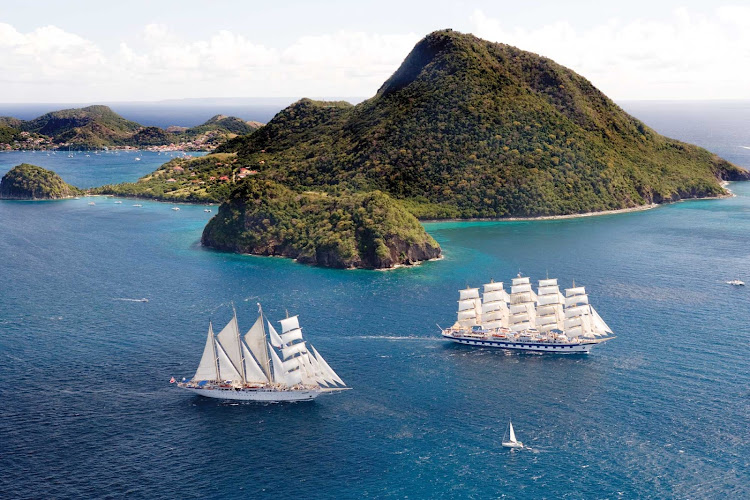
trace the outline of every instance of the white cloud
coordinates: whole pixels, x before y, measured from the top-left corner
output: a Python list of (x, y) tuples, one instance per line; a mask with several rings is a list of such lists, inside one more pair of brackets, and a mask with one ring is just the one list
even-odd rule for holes
[(479, 37), (508, 44), (544, 55), (572, 69), (589, 79), (606, 94), (617, 99), (711, 99), (750, 98), (750, 88), (746, 84), (750, 77), (750, 7), (720, 7), (710, 16), (695, 15), (684, 9), (676, 9), (669, 19), (654, 21), (637, 20), (626, 23), (613, 19), (601, 25), (587, 29), (575, 29), (566, 20), (532, 29), (506, 27), (498, 20), (487, 16), (479, 9), (471, 16), (475, 34)]
[[(300, 37), (285, 46), (271, 46), (242, 34), (222, 29), (200, 39), (180, 37), (168, 24), (147, 24), (132, 39), (122, 40), (112, 49), (103, 50), (96, 42), (53, 26), (41, 27), (24, 34), (11, 25), (0, 23), (0, 94), (5, 102), (139, 100), (187, 97), (268, 96), (371, 96), (399, 65), (421, 35), (413, 34), (379, 34), (342, 30), (334, 33)], [(542, 54), (577, 71), (614, 98), (750, 98), (750, 6), (724, 6), (705, 16), (680, 8), (664, 19), (623, 21), (612, 19), (583, 30), (564, 20), (543, 26), (528, 28), (509, 26), (479, 10), (467, 17), (472, 31), (478, 36)]]

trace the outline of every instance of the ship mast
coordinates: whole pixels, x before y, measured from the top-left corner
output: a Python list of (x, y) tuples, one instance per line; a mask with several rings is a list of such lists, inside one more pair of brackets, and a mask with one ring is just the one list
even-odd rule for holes
[(237, 343), (239, 347), (240, 365), (240, 373), (242, 380), (243, 385), (247, 384), (247, 380), (245, 366), (245, 359), (240, 334), (239, 328), (237, 320), (236, 310), (233, 301), (231, 304), (232, 306), (236, 337)]
[[(258, 305), (259, 316), (261, 321), (261, 325), (263, 340), (263, 345), (267, 352), (268, 347), (267, 336), (263, 322), (264, 321), (264, 317), (261, 304), (258, 301), (257, 305)], [(273, 379), (271, 369), (271, 361), (269, 356), (266, 356), (266, 358), (264, 361), (265, 366), (263, 368), (269, 380), (269, 383), (273, 383)]]

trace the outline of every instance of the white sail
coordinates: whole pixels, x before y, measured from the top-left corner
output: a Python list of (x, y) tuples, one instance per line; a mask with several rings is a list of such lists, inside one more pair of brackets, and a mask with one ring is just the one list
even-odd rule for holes
[(510, 305), (509, 309), (510, 313), (508, 326), (512, 331), (517, 332), (536, 328), (535, 319), (536, 316), (535, 305), (536, 296), (531, 289), (530, 279), (526, 277), (513, 278), (510, 297)]
[(593, 317), (594, 331), (600, 335), (614, 334), (612, 330), (604, 321), (593, 307), (594, 306), (589, 306)]
[(541, 286), (541, 284), (538, 288), (538, 296), (548, 295), (555, 294), (555, 295), (559, 293), (559, 287), (555, 285), (553, 286)]
[(512, 304), (510, 307), (510, 313), (513, 314), (517, 314), (525, 312), (529, 311), (528, 310), (528, 302), (524, 303)]
[(301, 356), (299, 356), (303, 359), (304, 367), (311, 382), (320, 386), (326, 386), (331, 385), (334, 383), (327, 379), (320, 365), (311, 353), (309, 351)]
[(239, 333), (237, 325), (237, 319), (235, 315), (216, 337), (218, 343), (223, 349), (237, 372), (241, 375), (244, 370), (242, 366), (242, 356)]
[(570, 296), (565, 299), (565, 306), (568, 307), (578, 305), (588, 304), (588, 295), (573, 295), (575, 296)]
[(484, 293), (485, 295), (490, 292), (501, 291), (503, 290), (503, 282), (491, 282), (489, 283), (484, 285)]
[(482, 300), (484, 304), (492, 302), (505, 302), (507, 295), (503, 290), (497, 290), (490, 292), (485, 292), (482, 297)]
[(464, 300), (460, 300), (458, 303), (458, 310), (461, 311), (470, 310), (474, 310), (476, 305), (475, 303), (475, 299), (468, 299)]
[(306, 352), (306, 343), (303, 341), (288, 347), (282, 347), (282, 353), (284, 360), (288, 359), (296, 354)]
[(531, 284), (527, 283), (524, 284), (514, 285), (511, 288), (511, 294), (515, 294), (525, 292), (530, 292), (532, 291), (531, 286)]
[(311, 349), (315, 357), (321, 366), (326, 376), (330, 378), (337, 383), (342, 386), (347, 386), (344, 382), (328, 364), (322, 356), (318, 352), (312, 345)]
[(460, 295), (460, 300), (470, 299), (474, 299), (479, 298), (479, 289), (477, 288), (466, 288), (468, 289), (461, 290), (459, 291)]
[(269, 346), (270, 350), (272, 363), (273, 367), (273, 378), (274, 382), (284, 385), (292, 385), (288, 383), (287, 372), (283, 368), (282, 362), (276, 353), (274, 349)]
[(287, 385), (292, 386), (302, 383), (302, 373), (299, 369), (291, 372), (288, 372), (285, 376), (287, 383)]
[(298, 320), (298, 316), (294, 316), (280, 320), (280, 322), (282, 329), (282, 334), (290, 331), (296, 329), (300, 328)]
[(463, 311), (459, 311), (457, 316), (459, 321), (469, 319), (475, 319), (476, 317), (476, 312), (474, 308), (467, 310)]
[(512, 424), (512, 422), (509, 422), (509, 436), (510, 442), (515, 443), (517, 443), (516, 437), (514, 431)]
[(295, 357), (284, 361), (282, 361), (282, 368), (284, 372), (289, 372), (300, 367), (300, 361), (299, 357)]
[[(270, 362), (265, 336), (263, 330), (263, 317), (260, 315), (249, 331), (244, 336), (245, 342), (257, 361), (267, 380), (271, 380), (270, 366)], [(250, 380), (248, 373), (246, 367), (246, 377)]]
[(541, 333), (546, 333), (555, 330), (563, 330), (563, 326), (564, 316), (562, 299), (556, 279), (549, 279), (539, 280), (536, 314), (536, 324)]
[(211, 326), (209, 326), (208, 334), (202, 357), (197, 370), (192, 380), (196, 382), (207, 380), (208, 381), (215, 381), (219, 379), (217, 369), (217, 362), (215, 348), (213, 331)]
[(585, 287), (575, 287), (573, 288), (567, 289), (565, 290), (566, 294), (566, 297), (570, 297), (576, 295), (582, 295), (586, 293), (585, 291)]
[(219, 379), (225, 381), (239, 382), (240, 383), (244, 382), (242, 376), (236, 367), (235, 367), (222, 346), (217, 343), (216, 348), (218, 358), (219, 372)]
[(303, 340), (301, 328), (296, 328), (285, 333), (280, 336), (283, 344), (289, 345), (296, 340)]
[(278, 334), (273, 326), (270, 321), (268, 321), (269, 335), (269, 339), (272, 346), (277, 347), (281, 347), (282, 341)]
[(590, 310), (588, 305), (581, 305), (583, 306), (566, 307), (565, 312), (567, 317), (573, 317), (583, 315), (589, 313)]
[(243, 349), (245, 368), (245, 378), (247, 382), (254, 382), (267, 383), (269, 380), (264, 372), (256, 362), (251, 352), (247, 346), (243, 344)]

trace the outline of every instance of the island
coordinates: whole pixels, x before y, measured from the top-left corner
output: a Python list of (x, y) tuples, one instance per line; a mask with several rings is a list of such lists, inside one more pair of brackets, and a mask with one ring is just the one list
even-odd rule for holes
[(563, 216), (631, 209), (686, 199), (727, 196), (723, 181), (750, 180), (750, 173), (699, 147), (662, 136), (620, 108), (583, 77), (543, 56), (450, 30), (440, 30), (425, 36), (372, 98), (355, 105), (345, 102), (302, 99), (279, 112), (270, 122), (251, 133), (232, 138), (203, 158), (173, 160), (135, 183), (101, 187), (97, 192), (165, 200), (222, 203), (219, 213), (205, 228), (202, 240), (205, 246), (233, 252), (286, 256), (322, 266), (380, 268), (421, 261), (439, 256), (437, 244), (415, 225), (415, 219), (496, 219)]
[(82, 108), (75, 108), (51, 112), (31, 120), (25, 121), (10, 117), (0, 117), (0, 150), (41, 150), (75, 148), (79, 150), (120, 149), (180, 150), (213, 151), (220, 143), (237, 136), (249, 133), (263, 125), (257, 122), (247, 122), (239, 118), (222, 115), (216, 115), (200, 125), (189, 128), (172, 126), (166, 129), (142, 125), (124, 118), (107, 106), (95, 105)]
[(47, 200), (71, 198), (81, 194), (81, 190), (76, 187), (66, 183), (55, 172), (33, 165), (24, 163), (16, 166), (6, 173), (0, 181), (0, 199), (21, 200)]

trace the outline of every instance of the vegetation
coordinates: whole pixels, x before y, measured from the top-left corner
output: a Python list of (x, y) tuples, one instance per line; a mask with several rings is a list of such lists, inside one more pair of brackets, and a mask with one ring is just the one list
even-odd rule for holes
[(18, 143), (18, 147), (30, 147), (21, 140), (23, 134), (28, 137), (40, 137), (46, 139), (45, 143), (56, 145), (73, 145), (77, 147), (94, 148), (125, 146), (144, 147), (186, 143), (201, 149), (212, 149), (221, 142), (241, 134), (247, 134), (262, 125), (256, 122), (246, 122), (238, 118), (218, 115), (199, 126), (174, 132), (155, 127), (145, 127), (135, 122), (127, 120), (106, 106), (96, 105), (83, 108), (77, 108), (51, 112), (29, 121), (24, 121), (9, 117), (0, 117), (0, 144), (11, 144)]
[(64, 182), (56, 173), (34, 165), (24, 163), (15, 167), (5, 174), (0, 182), (0, 199), (36, 200), (69, 198), (81, 194), (81, 190)]
[(233, 168), (237, 161), (235, 154), (224, 153), (192, 158), (176, 158), (166, 163), (150, 174), (143, 177), (136, 182), (101, 186), (90, 191), (95, 194), (105, 194), (156, 199), (168, 201), (206, 203), (219, 203), (228, 198), (234, 186), (231, 179), (238, 180), (238, 169)]
[(224, 202), (203, 233), (203, 243), (218, 249), (266, 255), (283, 255), (319, 265), (342, 267), (384, 267), (438, 256), (440, 250), (413, 218), (544, 216), (626, 208), (650, 203), (726, 194), (719, 181), (748, 179), (749, 173), (696, 146), (663, 137), (623, 111), (584, 78), (544, 57), (447, 30), (430, 34), (417, 44), (401, 66), (371, 99), (357, 105), (303, 99), (281, 111), (268, 124), (250, 134), (227, 141), (215, 154), (194, 160), (174, 160), (136, 183), (102, 187), (99, 192), (180, 201)]
[(209, 221), (202, 236), (202, 244), (223, 250), (264, 255), (281, 255), (294, 258), (301, 262), (339, 268), (388, 268), (400, 264), (411, 264), (440, 256), (440, 247), (425, 231), (418, 220), (393, 199), (381, 192), (355, 193), (336, 196), (319, 192), (295, 192), (273, 181), (248, 178), (239, 184), (226, 202), (221, 205), (218, 215)]
[(356, 106), (303, 99), (281, 112), (264, 127), (250, 135), (237, 138), (220, 147), (218, 151), (238, 153), (238, 161), (255, 166), (261, 176), (297, 189), (336, 190), (343, 185), (355, 191), (380, 190), (404, 201), (409, 210), (420, 218), (538, 216), (618, 209), (650, 203), (725, 194), (718, 180), (747, 178), (747, 172), (698, 147), (663, 137), (623, 111), (584, 78), (546, 58), (505, 45), (490, 42), (448, 30), (432, 33), (419, 42), (400, 67), (372, 98)]

